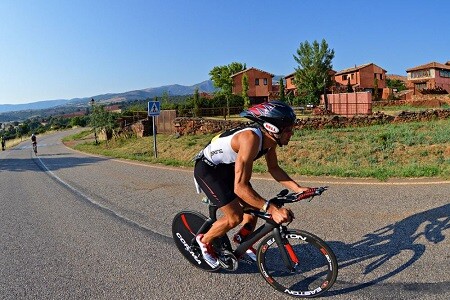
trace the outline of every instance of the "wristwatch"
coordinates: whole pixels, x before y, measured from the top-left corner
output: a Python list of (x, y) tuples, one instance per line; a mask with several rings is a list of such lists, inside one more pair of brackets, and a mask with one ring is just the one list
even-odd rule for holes
[(262, 208), (263, 211), (266, 212), (267, 212), (268, 209), (270, 204), (270, 200), (267, 200)]

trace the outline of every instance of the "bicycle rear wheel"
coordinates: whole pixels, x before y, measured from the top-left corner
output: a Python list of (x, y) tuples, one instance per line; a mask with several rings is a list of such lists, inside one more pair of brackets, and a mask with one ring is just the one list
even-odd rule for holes
[(193, 211), (182, 211), (175, 216), (172, 223), (172, 232), (173, 238), (178, 249), (187, 260), (196, 267), (211, 272), (218, 270), (219, 267), (213, 269), (204, 261), (198, 244), (193, 240), (198, 232), (207, 219), (203, 214)]
[[(313, 234), (299, 230), (290, 230), (286, 232), (287, 245), (278, 245), (273, 234), (262, 241), (258, 249), (257, 259), (259, 271), (267, 282), (273, 287), (279, 291), (295, 297), (316, 297), (320, 295), (330, 288), (334, 283), (337, 277), (338, 269), (337, 261), (335, 255), (325, 242)], [(290, 259), (295, 267), (294, 271), (289, 270), (286, 266), (282, 258), (279, 246), (284, 247)]]

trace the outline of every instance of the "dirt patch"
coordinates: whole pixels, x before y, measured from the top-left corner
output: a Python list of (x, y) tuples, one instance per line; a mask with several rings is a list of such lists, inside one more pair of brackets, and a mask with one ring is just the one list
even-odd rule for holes
[(445, 103), (444, 101), (437, 99), (428, 99), (424, 100), (416, 100), (408, 102), (411, 106), (418, 107), (440, 107), (444, 105)]

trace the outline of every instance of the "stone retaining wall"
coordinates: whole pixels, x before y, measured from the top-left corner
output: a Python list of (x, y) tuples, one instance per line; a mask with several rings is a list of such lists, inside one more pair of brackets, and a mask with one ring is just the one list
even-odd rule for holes
[[(299, 119), (295, 128), (298, 129), (306, 128), (310, 129), (337, 128), (357, 126), (366, 126), (378, 124), (397, 123), (419, 121), (425, 121), (450, 118), (450, 109), (442, 110), (428, 110), (417, 112), (403, 112), (395, 117), (378, 112), (371, 115), (365, 116), (364, 115), (351, 117), (336, 116), (328, 116), (312, 117), (304, 119)], [(213, 120), (211, 119), (178, 117), (174, 121), (177, 135), (191, 135), (216, 133), (227, 129), (235, 127), (243, 123), (240, 121)]]

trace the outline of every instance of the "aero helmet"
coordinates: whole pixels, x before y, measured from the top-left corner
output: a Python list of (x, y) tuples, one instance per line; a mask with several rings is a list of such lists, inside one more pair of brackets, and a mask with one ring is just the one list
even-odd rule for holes
[(287, 104), (283, 102), (279, 101), (271, 101), (255, 105), (244, 111), (239, 116), (247, 118), (257, 123), (263, 127), (269, 132), (275, 134), (280, 133), (284, 128), (295, 124), (296, 116), (292, 108)]

